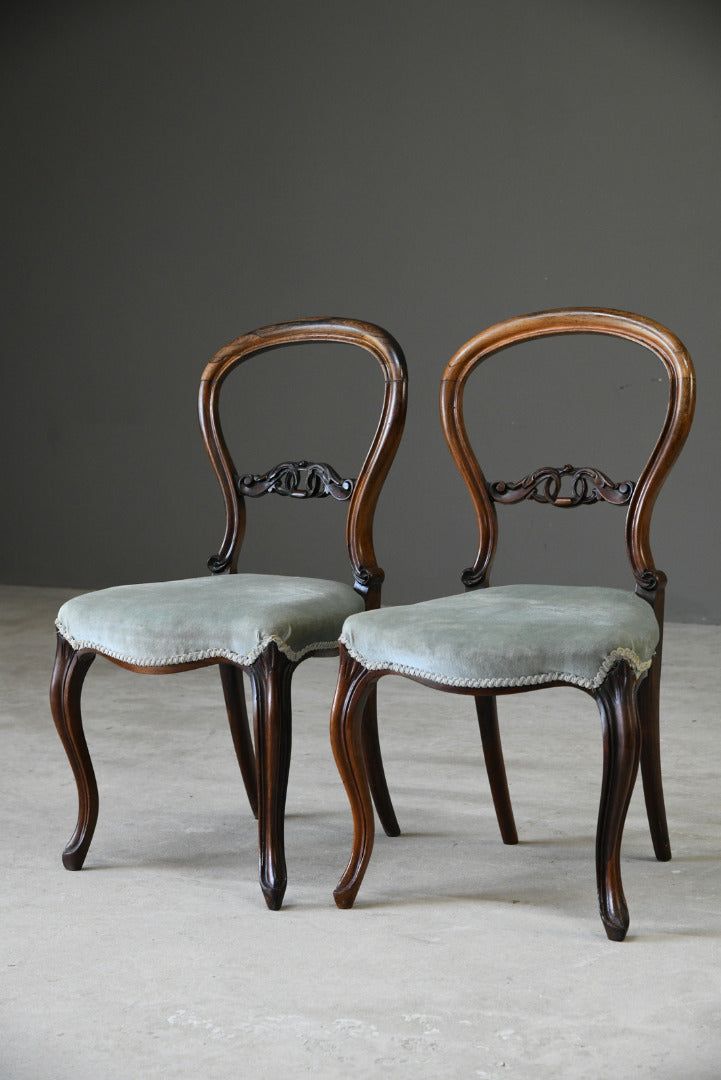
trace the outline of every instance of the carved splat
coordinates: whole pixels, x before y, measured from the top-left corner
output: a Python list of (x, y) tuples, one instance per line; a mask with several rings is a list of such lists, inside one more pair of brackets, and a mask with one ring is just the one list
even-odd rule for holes
[[(566, 508), (603, 501), (616, 505), (625, 505), (631, 500), (635, 486), (634, 481), (615, 482), (600, 470), (590, 467), (577, 467), (567, 464), (560, 468), (543, 467), (515, 482), (500, 481), (487, 484), (489, 495), (494, 501), (504, 503), (516, 503), (527, 499)], [(564, 477), (570, 477), (570, 494), (561, 495)]]
[(240, 477), (237, 482), (238, 493), (245, 496), (256, 497), (271, 493), (298, 498), (324, 498), (329, 496), (338, 501), (346, 501), (351, 497), (356, 480), (349, 478), (343, 478), (327, 463), (311, 463), (304, 460), (296, 462), (283, 462), (264, 474), (259, 475), (249, 474)]

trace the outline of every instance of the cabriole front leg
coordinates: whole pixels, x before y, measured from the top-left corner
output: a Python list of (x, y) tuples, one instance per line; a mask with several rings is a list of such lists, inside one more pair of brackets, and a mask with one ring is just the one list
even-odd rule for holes
[(334, 898), (338, 908), (350, 908), (353, 904), (371, 856), (374, 840), (374, 813), (367, 773), (363, 731), (363, 725), (367, 702), (377, 682), (378, 674), (369, 672), (351, 657), (341, 645), (339, 673), (331, 717), (331, 742), (336, 764), (346, 789), (353, 817), (353, 842), (352, 853), (347, 868), (334, 892)]
[(596, 694), (603, 727), (603, 774), (596, 843), (596, 864), (598, 893), (601, 916), (608, 938), (622, 942), (626, 935), (629, 923), (629, 916), (621, 879), (620, 854), (624, 825), (638, 769), (640, 749), (640, 730), (636, 696), (636, 677), (627, 662), (619, 662), (609, 673)]
[(295, 665), (271, 643), (249, 670), (253, 689), (255, 722), (258, 795), (258, 822), (260, 883), (268, 907), (272, 910), (280, 910), (287, 885), (287, 874), (284, 845), (284, 820), (292, 741), (291, 680)]
[(80, 702), (82, 686), (87, 672), (96, 655), (91, 651), (75, 651), (59, 633), (50, 691), (50, 701), (53, 719), (74, 774), (78, 790), (79, 808), (76, 828), (63, 853), (62, 860), (66, 869), (79, 871), (82, 867), (94, 833), (98, 815), (98, 794), (96, 781), (82, 726)]

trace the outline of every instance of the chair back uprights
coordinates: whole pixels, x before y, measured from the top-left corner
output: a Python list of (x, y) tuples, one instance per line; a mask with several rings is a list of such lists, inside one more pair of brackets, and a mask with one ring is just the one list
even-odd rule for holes
[[(626, 312), (597, 308), (568, 308), (535, 313), (509, 319), (485, 330), (464, 344), (447, 364), (441, 384), (440, 408), (444, 433), (455, 462), (470, 493), (478, 523), (479, 545), (475, 562), (460, 575), (467, 588), (487, 586), (499, 534), (495, 502), (514, 503), (529, 499), (566, 508), (603, 501), (628, 507), (625, 532), (627, 552), (636, 584), (636, 592), (652, 605), (661, 625), (663, 617), (663, 595), (667, 577), (656, 568), (650, 546), (651, 517), (658, 493), (685, 443), (692, 421), (695, 402), (695, 380), (693, 364), (683, 344), (671, 331), (650, 319)], [(467, 378), (486, 358), (523, 341), (561, 334), (603, 334), (623, 338), (648, 348), (662, 361), (669, 377), (669, 398), (664, 424), (652, 452), (638, 480), (616, 482), (595, 467), (566, 465), (556, 468), (541, 468), (514, 482), (487, 482), (471, 446), (463, 419), (463, 395)], [(570, 477), (570, 494), (560, 495), (564, 477)]]
[[(213, 574), (236, 572), (245, 529), (245, 499), (273, 493), (294, 498), (328, 498), (347, 503), (346, 540), (356, 591), (364, 597), (366, 609), (378, 608), (384, 572), (377, 564), (373, 541), (373, 521), (378, 498), (401, 438), (407, 403), (407, 375), (405, 359), (398, 343), (386, 331), (370, 323), (350, 319), (330, 318), (298, 320), (269, 326), (240, 336), (219, 351), (207, 365), (202, 375), (199, 394), (199, 416), (204, 442), (223, 494), (226, 513), (226, 530), (219, 552), (207, 562)], [(287, 345), (332, 342), (356, 345), (373, 355), (380, 365), (385, 381), (384, 399), (375, 435), (357, 478), (342, 478), (329, 463), (302, 460), (281, 462), (262, 475), (238, 475), (224, 437), (219, 416), (220, 389), (231, 371), (252, 357)]]

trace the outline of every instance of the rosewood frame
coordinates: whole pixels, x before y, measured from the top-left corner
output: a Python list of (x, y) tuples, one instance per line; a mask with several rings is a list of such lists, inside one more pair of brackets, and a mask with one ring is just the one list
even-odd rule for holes
[[(609, 939), (623, 940), (630, 924), (620, 873), (620, 851), (625, 820), (640, 761), (649, 826), (656, 857), (663, 862), (671, 857), (661, 778), (659, 730), (659, 700), (665, 575), (655, 567), (650, 545), (650, 523), (655, 500), (688, 435), (694, 411), (695, 387), (693, 365), (685, 348), (675, 335), (650, 319), (620, 311), (593, 308), (557, 310), (513, 318), (485, 330), (465, 344), (448, 363), (441, 382), (440, 407), (444, 433), (455, 462), (469, 491), (478, 523), (479, 541), (475, 562), (461, 574), (468, 589), (487, 586), (497, 543), (498, 526), (494, 500), (510, 487), (524, 488), (519, 499), (532, 497), (550, 473), (597, 477), (601, 488), (607, 488), (608, 477), (594, 469), (539, 470), (516, 485), (488, 484), (472, 449), (463, 419), (463, 393), (468, 376), (488, 357), (516, 343), (555, 334), (592, 333), (619, 336), (650, 349), (663, 363), (670, 379), (669, 397), (664, 426), (636, 485), (611, 483), (612, 502), (627, 502), (626, 545), (638, 595), (652, 606), (662, 633), (652, 667), (640, 685), (626, 661), (617, 662), (596, 691), (587, 691), (596, 699), (602, 720), (604, 762), (596, 841), (596, 873), (601, 918)], [(351, 858), (334, 894), (338, 907), (352, 907), (372, 852), (374, 833), (373, 813), (363, 752), (364, 704), (388, 670), (367, 670), (342, 648), (339, 675), (331, 721), (332, 749), (352, 807), (354, 834)], [(500, 693), (517, 693), (563, 683), (485, 691), (453, 687), (405, 675), (438, 690), (474, 695), (491, 791), (503, 842), (516, 844), (517, 833), (510, 800), (498, 726), (496, 698)], [(576, 499), (561, 498), (553, 487), (542, 500), (567, 507), (605, 498), (602, 489), (591, 499), (585, 487)]]
[[(245, 527), (244, 493), (254, 496), (275, 490), (280, 494), (322, 497), (326, 494), (347, 503), (346, 541), (356, 591), (363, 597), (366, 609), (379, 607), (384, 573), (377, 563), (373, 540), (373, 521), (378, 498), (398, 447), (404, 426), (407, 398), (407, 370), (404, 356), (396, 340), (382, 328), (356, 319), (316, 318), (271, 325), (240, 336), (218, 352), (205, 367), (201, 378), (198, 403), (201, 433), (225, 501), (226, 529), (219, 553), (207, 562), (212, 573), (236, 573)], [(239, 476), (224, 438), (219, 415), (220, 390), (229, 373), (249, 359), (288, 344), (335, 342), (355, 345), (374, 356), (381, 368), (385, 385), (380, 419), (367, 456), (355, 481), (344, 480), (326, 463), (288, 462), (262, 477)], [(234, 747), (252, 811), (258, 819), (260, 884), (269, 908), (281, 907), (287, 881), (284, 841), (284, 815), (292, 741), (291, 678), (299, 662), (289, 660), (272, 642), (248, 668), (214, 658), (166, 667), (140, 667), (107, 657), (120, 666), (145, 674), (171, 673), (218, 663)], [(79, 802), (77, 826), (62, 855), (66, 869), (82, 868), (98, 817), (98, 794), (96, 780), (83, 729), (80, 703), (83, 680), (97, 652), (89, 649), (74, 650), (59, 634), (50, 692), (52, 716), (76, 778)], [(386, 783), (378, 739), (375, 694), (368, 695), (364, 725), (364, 759), (379, 816), (389, 836), (400, 832)], [(250, 732), (244, 694), (243, 671), (249, 676), (253, 692), (255, 752)], [(335, 655), (334, 649), (307, 655)], [(305, 476), (306, 490), (298, 491)]]

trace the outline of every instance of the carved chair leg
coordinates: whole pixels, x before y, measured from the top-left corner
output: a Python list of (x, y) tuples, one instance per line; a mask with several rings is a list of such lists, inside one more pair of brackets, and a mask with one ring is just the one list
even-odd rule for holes
[(338, 908), (350, 908), (353, 904), (367, 867), (373, 849), (375, 825), (372, 800), (368, 780), (363, 732), (367, 701), (379, 678), (378, 673), (369, 672), (349, 655), (341, 645), (339, 674), (331, 716), (331, 742), (336, 764), (346, 789), (352, 812), (354, 831), (352, 853), (347, 867), (333, 894)]
[(651, 668), (638, 689), (638, 706), (641, 729), (641, 769), (644, 795), (652, 841), (656, 858), (660, 861), (668, 861), (671, 857), (671, 851), (662, 784), (659, 721), (661, 655), (658, 651)]
[(368, 779), (373, 800), (381, 823), (387, 836), (400, 836), (400, 827), (392, 803), (386, 779), (379, 742), (377, 714), (377, 687), (373, 686), (368, 696), (362, 728), (364, 756)]
[(519, 843), (508, 786), (498, 722), (496, 696), (477, 695), (475, 699), (477, 715), (488, 779), (503, 843), (511, 845)]
[(600, 912), (608, 938), (621, 941), (625, 938), (629, 923), (629, 916), (622, 884), (620, 866), (620, 852), (624, 825), (638, 769), (641, 737), (637, 705), (637, 692), (635, 675), (625, 661), (614, 666), (595, 694), (602, 720), (604, 765), (596, 844), (596, 867)]
[(249, 669), (253, 690), (255, 722), (258, 793), (258, 821), (260, 884), (268, 907), (276, 911), (281, 907), (287, 884), (287, 875), (284, 844), (284, 820), (292, 741), (291, 680), (295, 665), (271, 643)]
[(254, 817), (258, 819), (258, 792), (255, 754), (249, 724), (245, 699), (242, 670), (231, 664), (221, 663), (219, 667), (227, 714), (236, 755), (252, 812)]
[(83, 730), (80, 703), (82, 686), (87, 672), (95, 657), (95, 652), (76, 652), (62, 636), (58, 635), (56, 654), (50, 689), (50, 701), (53, 719), (74, 774), (78, 791), (79, 807), (76, 828), (63, 853), (62, 860), (66, 870), (81, 870), (91, 842), (97, 821), (99, 807), (97, 785)]

